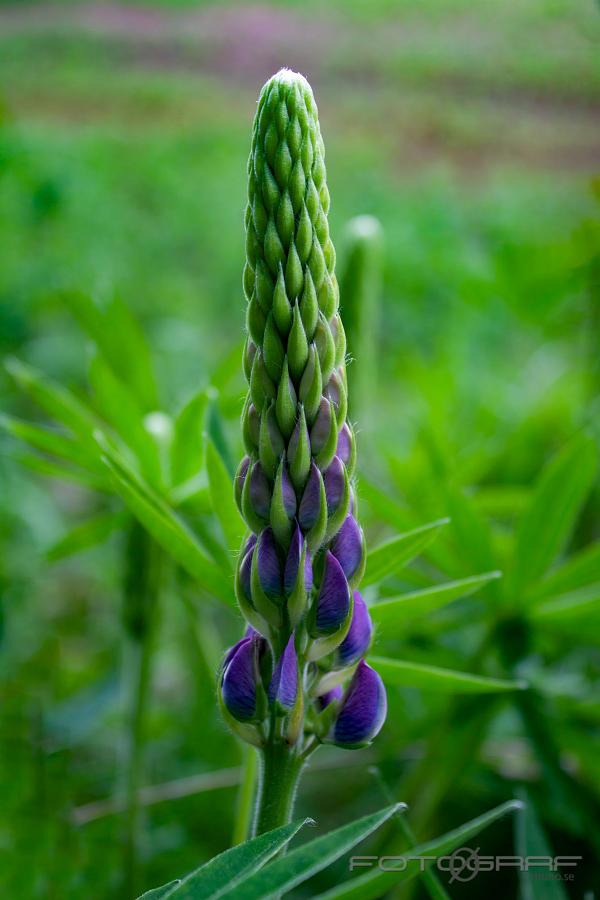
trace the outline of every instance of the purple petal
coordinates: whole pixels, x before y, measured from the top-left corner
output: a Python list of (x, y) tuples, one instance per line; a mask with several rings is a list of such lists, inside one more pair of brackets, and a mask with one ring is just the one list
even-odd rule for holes
[(321, 497), (320, 496), (321, 475), (316, 465), (312, 461), (310, 472), (300, 505), (299, 514), (299, 521), (303, 531), (307, 532), (313, 527), (319, 518)]
[(251, 572), (254, 549), (254, 544), (245, 554), (240, 565), (239, 576), (240, 574), (240, 583), (247, 600), (251, 603)]
[(352, 441), (353, 439), (351, 431), (347, 423), (345, 422), (340, 431), (338, 437), (336, 454), (346, 465), (349, 461), (352, 454)]
[(317, 604), (315, 626), (318, 633), (331, 633), (341, 626), (347, 616), (350, 606), (350, 591), (346, 577), (338, 561), (328, 550), (325, 557), (323, 576), (317, 599)]
[(269, 516), (271, 497), (271, 491), (269, 483), (260, 462), (256, 462), (251, 472), (250, 477), (249, 495), (252, 506), (258, 516), (266, 520)]
[[(284, 587), (285, 593), (288, 597), (292, 592), (296, 583), (298, 571), (301, 559), (303, 548), (305, 542), (299, 526), (296, 526), (290, 545), (286, 561), (284, 575)], [(305, 560), (304, 577), (305, 589), (308, 594), (312, 588), (313, 580), (312, 564), (309, 551), (307, 548)]]
[(221, 666), (222, 678), (229, 664), (235, 655), (242, 644), (249, 640), (250, 636), (246, 633), (243, 638), (242, 638), (231, 647), (226, 653)]
[(257, 650), (257, 644), (256, 639), (244, 639), (239, 643), (224, 672), (221, 689), (223, 701), (230, 714), (239, 721), (247, 721), (253, 718), (256, 710), (255, 654)]
[(317, 697), (317, 702), (321, 709), (325, 709), (331, 702), (341, 700), (343, 693), (343, 689), (341, 685), (337, 685), (325, 693)]
[(339, 647), (337, 653), (339, 662), (344, 666), (348, 666), (358, 661), (366, 652), (370, 644), (372, 635), (372, 624), (367, 607), (359, 591), (353, 591), (354, 600), (352, 620), (347, 636)]
[(333, 735), (335, 743), (342, 746), (351, 747), (365, 743), (373, 739), (380, 730), (385, 720), (387, 712), (387, 701), (385, 689), (381, 678), (378, 673), (361, 660), (353, 677), (336, 722)]
[(284, 509), (290, 519), (294, 517), (296, 512), (297, 503), (295, 491), (290, 478), (286, 467), (282, 467), (282, 493)]
[(340, 503), (344, 494), (345, 480), (345, 468), (339, 457), (335, 456), (331, 463), (323, 475), (327, 502), (328, 514), (330, 515), (336, 510)]
[(291, 710), (296, 700), (298, 691), (298, 665), (297, 656), (294, 644), (294, 635), (293, 632), (275, 668), (268, 690), (268, 696), (271, 703), (278, 702), (284, 709)]
[(282, 573), (275, 540), (271, 527), (264, 529), (259, 538), (256, 551), (258, 575), (261, 587), (269, 599), (278, 600), (282, 595)]
[(340, 563), (347, 578), (350, 578), (358, 568), (361, 562), (363, 549), (362, 544), (362, 533), (358, 524), (352, 515), (348, 515), (344, 521), (339, 531), (333, 540), (331, 550)]

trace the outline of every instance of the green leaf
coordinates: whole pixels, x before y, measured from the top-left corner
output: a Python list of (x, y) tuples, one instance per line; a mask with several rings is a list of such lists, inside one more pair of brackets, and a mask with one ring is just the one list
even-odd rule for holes
[(447, 511), (451, 521), (448, 536), (452, 538), (458, 549), (457, 560), (459, 566), (458, 574), (471, 571), (475, 568), (482, 570), (493, 570), (498, 566), (492, 546), (492, 539), (488, 524), (475, 507), (473, 500), (461, 490), (455, 488), (446, 490)]
[(371, 656), (368, 661), (380, 674), (387, 684), (405, 687), (410, 687), (441, 692), (458, 693), (487, 693), (526, 689), (526, 682), (491, 678), (423, 664)]
[(230, 552), (233, 556), (238, 553), (242, 539), (247, 530), (245, 523), (240, 514), (234, 496), (233, 482), (224, 463), (211, 439), (207, 437), (206, 448), (206, 465), (210, 495), (213, 510), (220, 523)]
[(247, 878), (256, 872), (285, 847), (304, 825), (313, 822), (309, 819), (303, 819), (280, 827), (227, 850), (213, 858), (180, 881), (158, 889), (166, 891), (160, 897), (182, 900), (215, 900), (238, 890), (238, 886)]
[(6, 362), (6, 369), (21, 389), (32, 397), (44, 411), (75, 434), (87, 441), (90, 445), (94, 444), (93, 433), (99, 424), (91, 411), (77, 398), (70, 392), (44, 374), (25, 364), (14, 357), (10, 357)]
[(53, 478), (82, 485), (90, 489), (107, 493), (114, 493), (112, 481), (105, 470), (102, 474), (78, 468), (64, 467), (60, 464), (46, 458), (33, 453), (14, 454), (14, 459), (20, 464), (37, 473)]
[(178, 879), (170, 882), (160, 887), (152, 889), (144, 893), (138, 900), (163, 900), (163, 898), (167, 897), (170, 891), (182, 882)]
[(530, 504), (517, 530), (513, 579), (511, 584), (515, 598), (519, 599), (519, 592), (541, 577), (567, 543), (581, 508), (593, 483), (596, 466), (596, 455), (594, 443), (589, 437), (582, 436), (570, 444), (544, 469), (535, 490)]
[(126, 517), (122, 511), (104, 513), (90, 518), (76, 526), (51, 546), (46, 552), (46, 558), (50, 561), (56, 561), (85, 550), (103, 541), (114, 531), (122, 526)]
[[(553, 857), (554, 853), (550, 847), (532, 804), (525, 792), (521, 791), (518, 798), (522, 801), (522, 808), (518, 811), (516, 819), (515, 853), (523, 858), (530, 857)], [(519, 870), (520, 896), (521, 900), (567, 900), (568, 895), (559, 881), (547, 879), (541, 880), (534, 876), (539, 873), (550, 872), (550, 868), (535, 867), (531, 872)]]
[(581, 619), (585, 620), (592, 614), (600, 611), (600, 582), (575, 591), (546, 600), (542, 603), (535, 606), (529, 613), (530, 618), (537, 623), (560, 626), (567, 623), (579, 621)]
[(175, 420), (173, 440), (171, 448), (171, 481), (174, 486), (178, 486), (197, 476), (202, 469), (205, 423), (208, 400), (207, 392), (203, 390), (195, 394), (180, 411)]
[(496, 571), (435, 586), (426, 589), (412, 592), (380, 602), (371, 607), (370, 611), (373, 621), (381, 627), (381, 637), (386, 638), (401, 635), (405, 632), (407, 624), (444, 606), (454, 600), (471, 595), (492, 580), (499, 578), (502, 573)]
[(368, 552), (365, 573), (362, 583), (366, 586), (373, 584), (392, 574), (397, 572), (410, 561), (422, 552), (436, 537), (441, 527), (449, 523), (449, 519), (445, 518), (410, 531), (389, 540)]
[(43, 452), (49, 453), (61, 460), (92, 471), (102, 473), (102, 465), (99, 453), (94, 453), (80, 443), (53, 429), (29, 423), (0, 413), (0, 427), (16, 438)]
[(117, 491), (131, 511), (154, 538), (198, 583), (207, 593), (212, 594), (231, 606), (235, 606), (233, 594), (233, 585), (216, 564), (206, 556), (193, 534), (181, 520), (126, 464), (113, 449), (103, 442), (104, 462), (113, 476)]
[[(438, 857), (451, 854), (455, 849), (463, 847), (475, 836), (484, 829), (508, 813), (521, 808), (519, 801), (509, 801), (441, 836), (412, 848), (404, 854), (394, 855), (394, 860), (406, 859), (407, 866), (403, 871), (384, 872), (375, 867), (363, 875), (347, 881), (324, 893), (318, 895), (314, 900), (376, 900), (387, 895), (392, 888), (408, 881), (420, 874), (420, 864), (416, 862), (410, 863), (410, 859), (416, 856), (427, 856)], [(431, 865), (432, 860), (425, 865)]]
[(128, 386), (144, 412), (150, 412), (158, 408), (157, 392), (150, 352), (142, 331), (126, 305), (116, 296), (102, 306), (96, 304), (87, 296), (81, 293), (71, 292), (64, 295), (64, 300), (75, 318), (95, 343), (107, 363), (119, 379)]
[(142, 470), (153, 485), (161, 484), (161, 470), (159, 450), (154, 439), (144, 426), (142, 409), (127, 385), (117, 377), (101, 355), (96, 354), (90, 362), (89, 377), (101, 415), (116, 431), (138, 459)]
[(587, 547), (569, 558), (565, 563), (549, 572), (544, 579), (536, 584), (531, 593), (530, 598), (533, 604), (541, 599), (574, 591), (600, 581), (600, 541)]
[(301, 884), (349, 851), (357, 844), (372, 833), (400, 809), (404, 808), (404, 804), (394, 804), (374, 814), (366, 816), (309, 842), (270, 864), (260, 871), (238, 882), (236, 886), (224, 892), (219, 896), (233, 900), (242, 897), (246, 900), (267, 900), (275, 898)]

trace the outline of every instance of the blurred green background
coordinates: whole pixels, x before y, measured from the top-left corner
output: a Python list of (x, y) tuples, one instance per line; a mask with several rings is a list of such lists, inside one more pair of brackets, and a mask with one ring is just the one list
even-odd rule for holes
[[(359, 434), (368, 538), (384, 537), (399, 520), (415, 526), (447, 512), (449, 491), (470, 497), (492, 535), (499, 569), (540, 470), (582, 429), (599, 439), (600, 236), (593, 180), (600, 158), (600, 16), (594, 3), (563, 0), (460, 0), (239, 3), (102, 3), (0, 4), (0, 347), (84, 395), (90, 344), (64, 297), (81, 290), (101, 303), (117, 294), (136, 316), (151, 346), (162, 410), (172, 414), (212, 377), (222, 389), (218, 406), (233, 462), (242, 455), (237, 425), (244, 389), (238, 364), (244, 318), (241, 283), (246, 162), (256, 98), (264, 81), (283, 64), (304, 73), (314, 87), (327, 151), (333, 238), (343, 267), (347, 221), (360, 213), (378, 216), (384, 231), (383, 272), (372, 399)], [(122, 848), (121, 817), (84, 806), (114, 795), (122, 738), (120, 603), (122, 536), (117, 532), (84, 553), (52, 562), (52, 547), (76, 523), (111, 508), (112, 498), (23, 468), (20, 443), (2, 435), (0, 463), (1, 617), (0, 676), (0, 887), (7, 898), (115, 897)], [(196, 599), (195, 629), (172, 578), (162, 601), (147, 736), (146, 784), (178, 783), (145, 811), (143, 887), (151, 887), (186, 871), (229, 845), (236, 801), (233, 785), (204, 793), (186, 778), (239, 765), (241, 753), (216, 714), (209, 653), (201, 651), (210, 631), (217, 656), (239, 632), (239, 620)], [(479, 745), (423, 825), (423, 838), (513, 795), (515, 783), (528, 782), (557, 853), (582, 853), (586, 861), (571, 896), (593, 886), (593, 842), (582, 821), (564, 823), (573, 796), (552, 802), (541, 768), (516, 719), (504, 710), (479, 734)], [(382, 804), (365, 766), (378, 760), (400, 800), (404, 775), (424, 756), (434, 725), (451, 722), (438, 739), (436, 764), (442, 768), (454, 737), (451, 701), (396, 689), (390, 703), (390, 722), (374, 750), (333, 759), (337, 776), (308, 774), (301, 810), (330, 825)], [(599, 618), (595, 607), (574, 625), (566, 648), (563, 633), (541, 640), (531, 658), (554, 667), (557, 699), (547, 726), (560, 745), (556, 763), (597, 812), (600, 789)], [(468, 628), (445, 640), (443, 623), (435, 632), (407, 634), (396, 650), (408, 658), (468, 669), (474, 644)], [(577, 553), (600, 536), (597, 484), (583, 507), (567, 549)], [(4, 371), (0, 375), (4, 411), (29, 420), (44, 420)], [(440, 558), (403, 579), (404, 588), (435, 580), (444, 567)], [(451, 576), (482, 572), (459, 545)], [(491, 831), (485, 849), (512, 847), (509, 825)], [(452, 896), (484, 896), (490, 885), (481, 877)], [(576, 707), (582, 718), (564, 735), (560, 729)], [(503, 876), (504, 896), (517, 896), (516, 880)], [(330, 872), (318, 887), (336, 882)]]

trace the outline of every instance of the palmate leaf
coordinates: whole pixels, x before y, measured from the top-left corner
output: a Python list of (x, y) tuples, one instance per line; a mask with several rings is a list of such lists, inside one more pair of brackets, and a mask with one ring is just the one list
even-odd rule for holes
[(419, 618), (441, 608), (454, 600), (469, 596), (491, 581), (500, 577), (501, 572), (496, 571), (435, 586), (426, 589), (412, 592), (379, 602), (370, 608), (371, 619), (381, 627), (381, 635), (385, 638), (398, 636), (404, 634), (407, 625)]
[(90, 360), (89, 379), (100, 414), (114, 429), (136, 456), (145, 475), (153, 485), (161, 484), (161, 468), (158, 446), (154, 439), (144, 426), (142, 409), (129, 388), (113, 371), (101, 355), (97, 354)]
[(94, 441), (93, 434), (99, 423), (91, 410), (73, 394), (44, 374), (30, 366), (11, 356), (6, 362), (6, 369), (21, 389), (25, 392), (50, 416), (86, 442), (89, 446), (94, 447)]
[(379, 673), (387, 684), (446, 693), (492, 693), (526, 689), (527, 685), (524, 681), (513, 681), (486, 677), (428, 665), (373, 656), (369, 656), (369, 662)]
[(181, 880), (170, 883), (143, 895), (144, 900), (150, 898), (175, 898), (175, 900), (215, 900), (241, 888), (241, 884), (250, 876), (259, 870), (288, 844), (304, 825), (313, 822), (309, 819), (303, 819), (278, 828), (225, 851), (212, 859)]
[(203, 551), (193, 534), (172, 509), (157, 496), (131, 469), (113, 448), (102, 440), (103, 458), (114, 479), (115, 488), (130, 510), (154, 538), (173, 559), (196, 580), (201, 588), (231, 606), (235, 606), (232, 581), (221, 570)]
[(76, 439), (72, 439), (64, 434), (50, 428), (30, 423), (4, 414), (0, 414), (0, 427), (14, 437), (38, 450), (51, 455), (62, 461), (102, 475), (103, 469), (100, 454), (83, 445)]
[(409, 881), (420, 874), (419, 863), (409, 863), (410, 857), (419, 856), (439, 857), (450, 854), (456, 849), (462, 847), (481, 831), (508, 813), (520, 809), (522, 804), (518, 801), (509, 801), (441, 836), (412, 848), (404, 854), (393, 855), (395, 859), (405, 859), (407, 863), (405, 871), (384, 872), (377, 868), (372, 869), (363, 875), (347, 881), (324, 893), (318, 895), (314, 900), (378, 900), (398, 885)]
[(584, 435), (572, 442), (544, 469), (534, 492), (531, 502), (518, 527), (516, 539), (514, 569), (510, 583), (514, 598), (520, 600), (520, 592), (542, 577), (568, 540), (580, 510), (592, 485), (596, 468), (596, 454), (594, 442)]
[(121, 299), (115, 296), (102, 306), (98, 305), (87, 295), (77, 292), (70, 292), (63, 295), (63, 299), (72, 314), (96, 345), (107, 363), (119, 379), (128, 386), (145, 413), (158, 409), (157, 389), (149, 349), (142, 331), (128, 308)]
[(301, 884), (346, 853), (376, 830), (399, 810), (405, 808), (405, 804), (394, 804), (374, 814), (365, 816), (293, 850), (284, 857), (278, 859), (259, 871), (237, 882), (235, 886), (219, 894), (223, 900), (236, 900), (242, 896), (245, 900), (267, 900), (275, 898)]
[(442, 527), (448, 523), (450, 519), (444, 518), (397, 536), (381, 544), (368, 552), (365, 573), (362, 583), (364, 587), (376, 583), (384, 578), (396, 573), (410, 561), (420, 554), (434, 539)]
[(34, 453), (16, 453), (13, 458), (21, 465), (35, 472), (58, 480), (70, 482), (81, 485), (92, 490), (113, 494), (113, 484), (107, 472), (98, 473), (72, 466), (59, 463)]

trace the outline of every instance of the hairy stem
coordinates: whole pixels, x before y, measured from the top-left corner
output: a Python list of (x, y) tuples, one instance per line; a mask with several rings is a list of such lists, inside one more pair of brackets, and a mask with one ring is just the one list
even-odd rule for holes
[(286, 742), (272, 738), (261, 752), (258, 794), (254, 827), (254, 834), (258, 835), (290, 822), (292, 816), (297, 787), (304, 761)]

